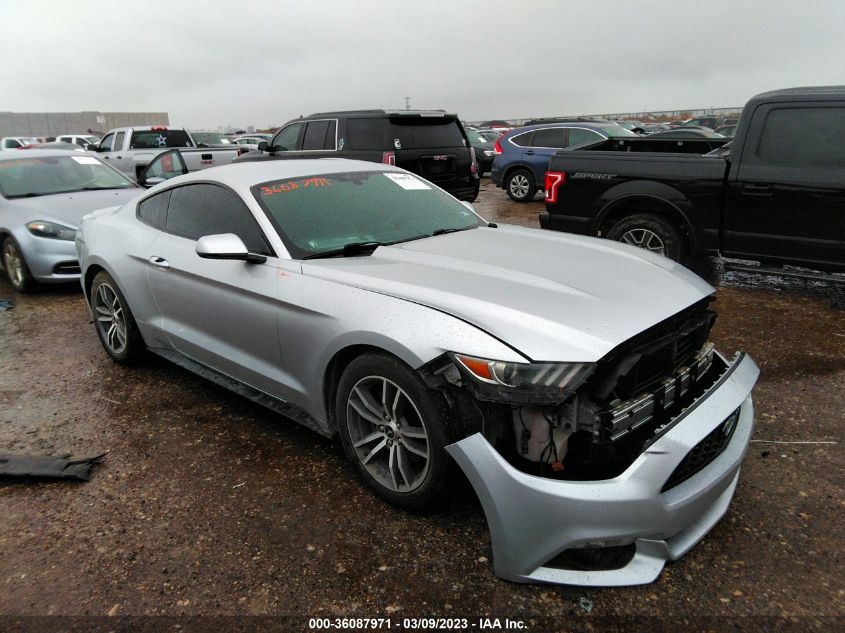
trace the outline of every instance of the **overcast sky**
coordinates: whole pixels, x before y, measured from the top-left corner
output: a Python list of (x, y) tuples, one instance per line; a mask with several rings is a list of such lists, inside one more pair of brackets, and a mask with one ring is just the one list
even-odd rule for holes
[(845, 3), (841, 0), (730, 0), (548, 1), (512, 0), (508, 2), (301, 0), (295, 2), (238, 0), (109, 0), (0, 0), (0, 87), (0, 111), (167, 111), (172, 124), (206, 129), (228, 124), (266, 126), (319, 110), (404, 107), (406, 95), (413, 108), (445, 108), (468, 120), (742, 105), (754, 93), (783, 87), (845, 83)]

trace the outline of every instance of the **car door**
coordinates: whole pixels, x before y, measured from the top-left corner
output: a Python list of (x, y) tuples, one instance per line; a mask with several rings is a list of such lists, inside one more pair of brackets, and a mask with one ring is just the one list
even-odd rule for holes
[(529, 165), (533, 173), (538, 188), (542, 188), (545, 180), (545, 172), (547, 171), (550, 157), (556, 152), (566, 146), (566, 132), (564, 128), (557, 127), (555, 128), (543, 128), (535, 130), (530, 147), (526, 147), (523, 152), (524, 161)]
[(794, 103), (763, 105), (755, 111), (740, 158), (728, 186), (726, 217), (725, 253), (732, 256), (776, 262), (793, 262), (829, 268), (845, 269), (845, 156), (841, 144), (845, 134), (845, 103)]
[[(216, 183), (192, 183), (171, 189), (165, 229), (151, 246), (147, 256), (150, 286), (161, 317), (161, 327), (173, 348), (186, 357), (272, 395), (281, 396), (281, 364), (276, 323), (277, 261), (250, 210), (235, 192)], [(238, 260), (201, 259), (194, 250), (200, 236), (235, 232), (253, 252), (268, 256), (265, 263), (249, 263)]]
[(130, 174), (134, 178), (135, 175), (133, 170), (131, 157), (127, 156), (125, 150), (126, 139), (128, 132), (121, 130), (115, 132), (114, 139), (111, 150), (104, 153), (103, 157), (109, 159), (109, 164), (113, 167), (126, 174)]
[(111, 132), (105, 135), (100, 141), (96, 150), (98, 154), (98, 157), (106, 161), (107, 163), (112, 164), (113, 162), (111, 158), (113, 145), (115, 138), (115, 134)]
[(189, 173), (179, 150), (174, 149), (165, 152), (155, 157), (139, 176), (138, 180), (138, 184), (145, 187), (150, 187), (172, 178)]

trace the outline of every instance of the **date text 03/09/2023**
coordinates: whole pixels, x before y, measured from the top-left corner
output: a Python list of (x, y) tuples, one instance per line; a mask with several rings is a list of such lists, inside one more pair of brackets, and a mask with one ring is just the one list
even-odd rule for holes
[(407, 617), (402, 619), (382, 618), (310, 618), (308, 622), (309, 630), (445, 630), (527, 630), (526, 624), (522, 620), (505, 618), (446, 618), (424, 617), (419, 618)]

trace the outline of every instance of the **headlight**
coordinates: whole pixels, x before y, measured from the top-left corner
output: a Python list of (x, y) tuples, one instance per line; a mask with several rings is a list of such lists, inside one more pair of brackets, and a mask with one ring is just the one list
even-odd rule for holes
[(495, 155), (495, 151), (491, 150), (484, 150), (484, 152), (485, 156), (490, 157)]
[(71, 241), (75, 239), (76, 231), (75, 229), (55, 223), (43, 221), (33, 221), (26, 225), (30, 233), (39, 237)]
[(453, 353), (453, 358), (462, 369), (478, 382), (478, 394), (489, 399), (535, 403), (562, 402), (578, 389), (595, 369), (595, 363), (515, 363), (476, 358)]

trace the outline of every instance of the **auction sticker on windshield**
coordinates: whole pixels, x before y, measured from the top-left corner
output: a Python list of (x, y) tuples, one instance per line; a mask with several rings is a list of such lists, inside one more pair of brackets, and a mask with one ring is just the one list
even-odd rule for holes
[(97, 165), (101, 163), (95, 158), (82, 156), (84, 157), (72, 157), (74, 161), (80, 164)]
[(409, 174), (393, 173), (383, 173), (386, 177), (406, 190), (426, 190), (431, 188), (420, 180)]

